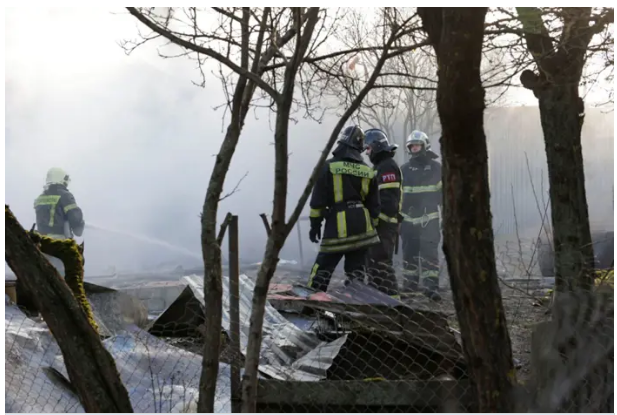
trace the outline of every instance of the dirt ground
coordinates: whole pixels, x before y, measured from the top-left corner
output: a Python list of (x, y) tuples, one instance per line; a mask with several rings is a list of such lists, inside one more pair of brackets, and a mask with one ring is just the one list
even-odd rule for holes
[[(533, 296), (533, 291), (529, 290), (530, 294), (527, 293), (525, 287), (520, 287), (512, 288), (502, 285), (502, 297), (511, 340), (513, 357), (517, 371), (517, 377), (519, 381), (525, 382), (529, 380), (531, 375), (531, 333), (534, 325), (542, 321), (545, 321), (548, 317), (545, 313), (547, 309), (545, 306), (538, 306), (536, 300), (540, 295)], [(451, 293), (452, 292), (443, 292), (443, 300), (438, 306), (434, 306), (435, 309), (444, 312), (448, 317), (450, 326), (455, 330), (459, 329)]]

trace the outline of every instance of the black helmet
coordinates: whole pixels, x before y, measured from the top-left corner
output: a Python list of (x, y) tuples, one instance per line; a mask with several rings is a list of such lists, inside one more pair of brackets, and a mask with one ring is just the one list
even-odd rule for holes
[(376, 155), (382, 152), (391, 152), (395, 151), (399, 147), (396, 144), (390, 145), (387, 135), (382, 130), (378, 129), (370, 129), (365, 131), (365, 147), (371, 149), (371, 154)]
[(365, 135), (363, 130), (358, 126), (355, 125), (344, 128), (339, 135), (338, 143), (343, 144), (357, 150), (361, 152), (365, 150)]

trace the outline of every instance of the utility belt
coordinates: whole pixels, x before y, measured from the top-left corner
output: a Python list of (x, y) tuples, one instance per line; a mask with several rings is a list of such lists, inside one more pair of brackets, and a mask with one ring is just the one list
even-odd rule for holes
[(363, 202), (359, 201), (347, 201), (345, 202), (335, 203), (332, 208), (333, 211), (338, 212), (344, 211), (350, 209), (354, 209), (365, 208), (365, 206)]

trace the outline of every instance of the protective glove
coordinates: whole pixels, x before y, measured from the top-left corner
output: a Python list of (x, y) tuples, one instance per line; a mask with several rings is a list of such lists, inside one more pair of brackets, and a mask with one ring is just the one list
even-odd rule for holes
[(319, 243), (319, 241), (321, 238), (321, 227), (312, 227), (309, 232), (309, 237), (312, 243)]

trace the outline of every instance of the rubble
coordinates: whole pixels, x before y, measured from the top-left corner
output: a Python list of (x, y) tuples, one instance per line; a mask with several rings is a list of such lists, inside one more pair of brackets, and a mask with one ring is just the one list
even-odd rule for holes
[[(465, 382), (465, 365), (459, 344), (444, 315), (422, 304), (408, 305), (390, 298), (363, 284), (355, 282), (338, 288), (329, 293), (308, 293), (289, 284), (272, 284), (265, 319), (259, 369), (261, 375), (260, 388), (266, 407), (271, 406), (275, 388), (285, 385), (320, 384), (327, 389), (330, 382), (343, 382), (353, 388), (357, 381), (379, 380), (390, 383), (404, 380), (423, 388), (433, 384)], [(147, 322), (154, 310), (133, 296), (121, 291), (86, 282), (85, 287), (97, 323), (101, 327), (105, 346), (113, 356), (130, 396), (135, 412), (192, 412), (196, 411), (202, 353), (199, 329), (204, 320), (203, 276), (190, 275), (175, 283), (161, 279), (149, 282), (153, 302), (157, 294), (166, 296), (167, 307), (154, 321)], [(84, 412), (70, 384), (59, 348), (44, 322), (33, 321), (8, 302), (6, 308), (6, 412)], [(243, 273), (240, 277), (240, 344), (242, 353), (246, 352), (254, 282)], [(216, 412), (231, 412), (230, 373), (231, 357), (222, 352), (216, 406)], [(229, 297), (225, 295), (223, 301), (223, 330), (229, 332)], [(179, 294), (172, 302), (170, 292), (158, 290), (162, 286), (174, 288)], [(142, 288), (134, 284), (124, 284), (128, 292), (137, 292)], [(317, 315), (308, 318), (298, 311), (313, 309)], [(386, 387), (386, 395), (394, 386), (377, 385), (374, 394)], [(228, 279), (224, 278), (224, 293), (228, 292)], [(291, 405), (296, 400), (285, 392)], [(228, 336), (224, 333), (222, 340), (228, 342)]]
[[(260, 372), (275, 379), (286, 380), (300, 380), (307, 381), (324, 379), (334, 356), (345, 341), (346, 335), (331, 342), (321, 341), (315, 333), (305, 332), (287, 320), (268, 303), (264, 320), (261, 360), (259, 368)], [(194, 335), (197, 328), (203, 321), (204, 298), (203, 293), (203, 276), (188, 276), (181, 279), (187, 286), (177, 299), (152, 324), (149, 330), (152, 335), (170, 337), (184, 337)], [(248, 342), (248, 334), (254, 282), (243, 273), (240, 277), (240, 335), (241, 353), (245, 353)], [(223, 299), (223, 329), (229, 332), (229, 296), (225, 295)], [(308, 359), (301, 360), (312, 352), (314, 356), (320, 356), (314, 362), (308, 363)], [(228, 278), (223, 278), (223, 292), (229, 292)]]

